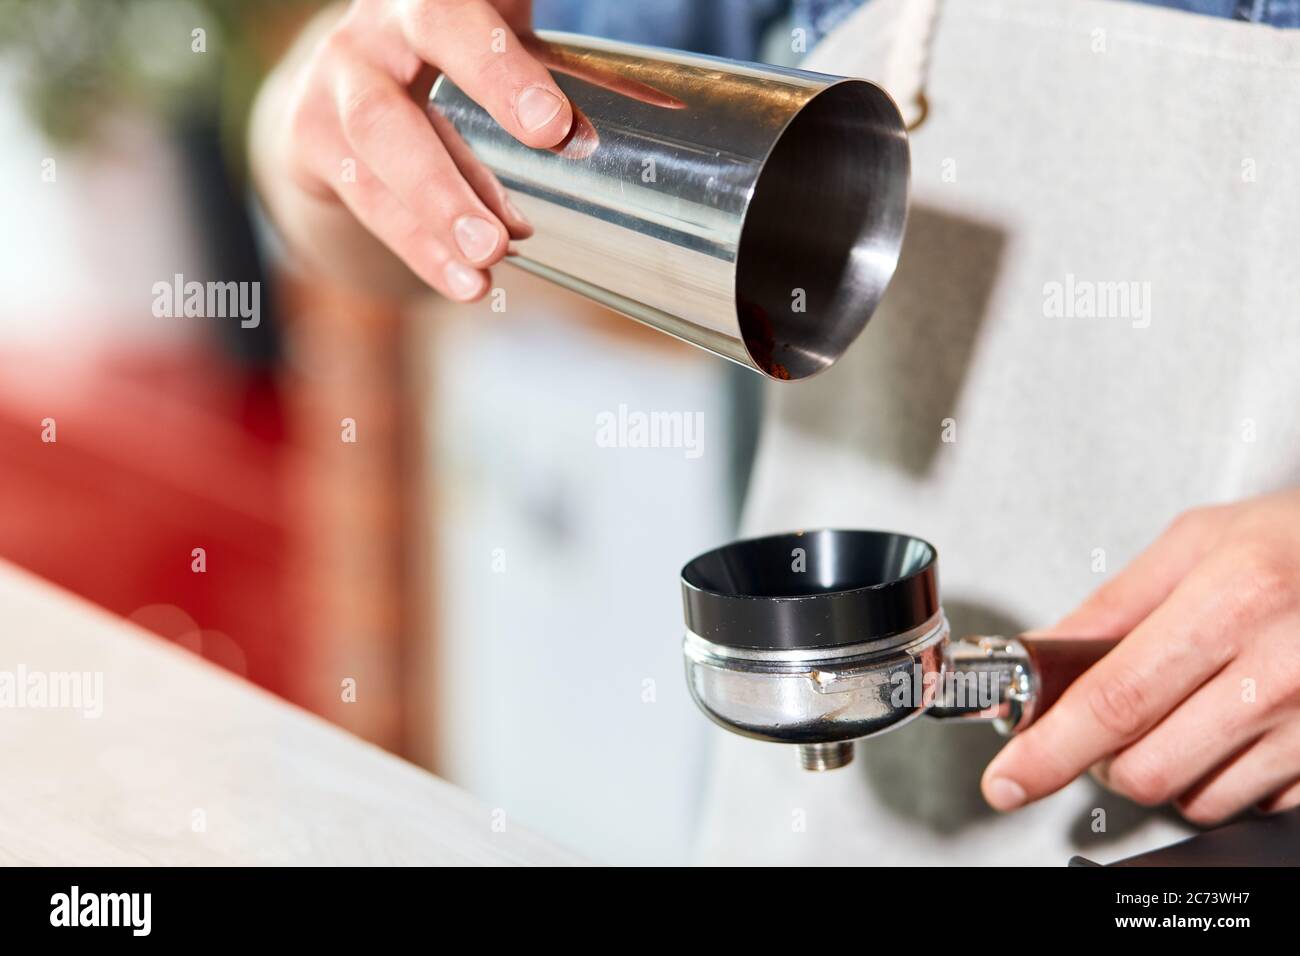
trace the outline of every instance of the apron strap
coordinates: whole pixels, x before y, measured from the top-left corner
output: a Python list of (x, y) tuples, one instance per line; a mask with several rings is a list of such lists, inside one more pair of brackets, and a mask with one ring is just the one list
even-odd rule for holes
[(896, 99), (909, 131), (918, 128), (927, 116), (928, 108), (925, 92), (931, 42), (937, 19), (940, 0), (902, 0), (900, 12), (895, 22), (895, 35), (886, 63), (884, 80), (885, 86)]

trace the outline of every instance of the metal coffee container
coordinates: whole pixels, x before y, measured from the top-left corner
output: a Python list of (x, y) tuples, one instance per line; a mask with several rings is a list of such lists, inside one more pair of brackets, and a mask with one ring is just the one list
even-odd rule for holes
[(500, 181), (536, 230), (507, 261), (643, 322), (778, 380), (803, 379), (831, 365), (862, 332), (895, 270), (905, 226), (910, 154), (903, 120), (889, 95), (870, 82), (692, 55), (557, 33), (542, 33), (532, 47), (575, 107), (575, 125), (565, 142), (553, 150), (532, 149), (517, 142), (444, 75), (430, 91), (429, 114), (445, 131), (449, 123)]

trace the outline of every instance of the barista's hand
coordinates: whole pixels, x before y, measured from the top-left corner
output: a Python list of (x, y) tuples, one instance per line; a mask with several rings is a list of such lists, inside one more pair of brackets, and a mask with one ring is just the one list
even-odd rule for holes
[[(520, 43), (531, 23), (531, 0), (354, 0), (345, 11), (336, 11), (307, 33), (263, 91), (254, 121), (253, 158), (264, 195), (293, 246), (320, 246), (332, 223), (314, 204), (344, 204), (356, 221), (398, 256), (417, 276), (452, 298), (464, 301), (479, 298), (488, 288), (487, 268), (504, 257), (510, 238), (523, 238), (531, 231), (500, 186), (445, 123), (435, 130), (421, 105), (437, 72), (444, 72), (521, 142), (534, 147), (553, 147), (564, 139), (572, 124), (572, 108), (547, 71)], [(350, 235), (318, 256), (330, 270), (348, 268)]]
[(985, 771), (982, 791), (995, 808), (1009, 810), (1058, 790), (1088, 768), (1110, 789), (1147, 806), (1173, 801), (1187, 820), (1208, 826), (1254, 805), (1271, 812), (1300, 805), (1300, 491), (1289, 491), (1231, 505), (1195, 510), (1180, 516), (1158, 541), (1049, 633), (1076, 636), (1128, 635), (1115, 649), (1081, 677), (1039, 721), (1009, 743)]

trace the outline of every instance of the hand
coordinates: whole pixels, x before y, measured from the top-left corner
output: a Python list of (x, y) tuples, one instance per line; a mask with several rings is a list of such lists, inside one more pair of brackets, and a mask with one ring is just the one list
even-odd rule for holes
[(1058, 790), (1088, 768), (1109, 789), (1147, 806), (1173, 801), (1184, 817), (1202, 826), (1218, 823), (1253, 805), (1270, 812), (1300, 806), (1300, 491), (1293, 490), (1226, 506), (1198, 509), (1182, 515), (1150, 548), (1047, 634), (1082, 636), (1128, 635), (1115, 649), (1080, 677), (1040, 720), (1008, 743), (983, 774), (983, 794), (996, 809), (1009, 810)]
[[(425, 282), (458, 301), (479, 299), (489, 288), (488, 268), (505, 256), (510, 239), (526, 238), (532, 231), (492, 174), (477, 161), (449, 125), (437, 132), (422, 107), (437, 72), (443, 71), (522, 143), (539, 148), (553, 147), (565, 138), (573, 121), (572, 108), (544, 66), (529, 54), (518, 36), (530, 30), (531, 0), (357, 0), (302, 43), (308, 48), (289, 58), (261, 96), (273, 102), (254, 119), (253, 153), (264, 195), (292, 245), (319, 246), (328, 216), (310, 207), (318, 203), (344, 204), (352, 216)], [(320, 256), (328, 268), (347, 268), (355, 240), (351, 235)]]

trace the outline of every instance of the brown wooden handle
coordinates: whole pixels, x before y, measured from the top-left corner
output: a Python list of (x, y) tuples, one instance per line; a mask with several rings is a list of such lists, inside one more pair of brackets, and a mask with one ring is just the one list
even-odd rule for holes
[(1037, 678), (1037, 691), (1031, 712), (1027, 715), (1029, 719), (1015, 729), (1022, 730), (1048, 710), (1080, 675), (1096, 663), (1119, 643), (1120, 638), (1087, 638), (1021, 637), (1017, 638), (1027, 651)]

